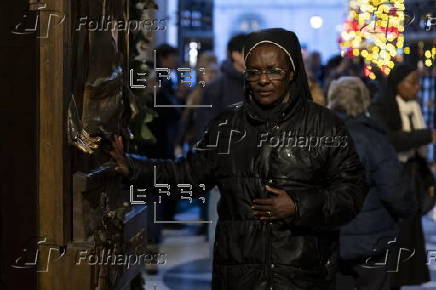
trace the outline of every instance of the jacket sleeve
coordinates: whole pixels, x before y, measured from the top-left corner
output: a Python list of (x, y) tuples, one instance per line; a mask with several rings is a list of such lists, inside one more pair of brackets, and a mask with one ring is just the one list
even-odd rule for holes
[(129, 170), (128, 183), (137, 187), (145, 187), (146, 189), (158, 185), (168, 185), (171, 194), (180, 192), (179, 185), (183, 185), (186, 191), (186, 185), (191, 185), (193, 194), (200, 193), (204, 193), (215, 186), (214, 171), (216, 160), (215, 148), (207, 145), (210, 144), (210, 134), (206, 132), (194, 151), (175, 161), (171, 160), (153, 159), (149, 159), (143, 156), (129, 154), (127, 157), (129, 164)]
[(365, 179), (365, 171), (354, 148), (353, 142), (343, 126), (339, 125), (333, 129), (331, 136), (346, 136), (346, 143), (342, 146), (329, 147), (325, 152), (328, 154), (324, 171), (326, 178), (322, 185), (308, 190), (288, 192), (291, 197), (296, 204), (297, 211), (293, 221), (294, 226), (310, 228), (314, 230), (335, 230), (352, 220), (360, 210), (363, 204), (368, 188)]
[(388, 134), (389, 139), (391, 144), (393, 145), (397, 152), (401, 152), (406, 151), (417, 148), (424, 145), (430, 144), (432, 141), (432, 129), (418, 129), (408, 132), (401, 130), (393, 130), (388, 124), (388, 120), (386, 117), (388, 113), (379, 105), (373, 104), (370, 108), (371, 118), (377, 122)]
[(432, 141), (432, 133), (431, 129), (418, 129), (410, 132), (402, 131), (390, 132), (389, 137), (393, 145), (398, 152), (406, 151), (417, 148), (421, 146), (430, 144)]
[(367, 148), (366, 153), (367, 157), (363, 161), (365, 167), (370, 168), (370, 182), (375, 188), (380, 199), (385, 207), (394, 218), (406, 218), (417, 211), (416, 205), (417, 206), (416, 196), (407, 177), (403, 176), (404, 172), (398, 160), (394, 149), (385, 138), (378, 138), (374, 141), (370, 142), (371, 148)]

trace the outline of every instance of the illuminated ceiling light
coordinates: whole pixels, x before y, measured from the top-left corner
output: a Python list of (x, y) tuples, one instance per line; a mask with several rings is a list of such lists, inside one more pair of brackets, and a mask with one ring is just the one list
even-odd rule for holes
[(321, 28), (323, 24), (323, 18), (322, 18), (319, 16), (312, 16), (310, 19), (310, 24), (312, 28), (317, 29)]
[(194, 42), (190, 42), (189, 45), (189, 62), (191, 67), (193, 67), (197, 64), (198, 52), (198, 43)]

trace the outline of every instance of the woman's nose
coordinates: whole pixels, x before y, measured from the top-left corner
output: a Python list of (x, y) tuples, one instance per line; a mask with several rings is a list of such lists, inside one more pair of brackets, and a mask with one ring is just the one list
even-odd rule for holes
[(270, 81), (270, 80), (267, 75), (266, 73), (261, 73), (259, 77), (259, 81), (258, 81), (259, 83), (264, 85), (265, 84), (269, 83)]

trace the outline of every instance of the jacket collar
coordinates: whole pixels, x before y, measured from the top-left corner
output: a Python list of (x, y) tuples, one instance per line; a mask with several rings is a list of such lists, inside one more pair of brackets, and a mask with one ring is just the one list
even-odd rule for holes
[(297, 95), (290, 97), (288, 101), (277, 105), (269, 110), (264, 110), (257, 104), (252, 100), (247, 97), (243, 104), (243, 108), (248, 118), (256, 123), (274, 123), (278, 124), (282, 123), (293, 116), (296, 112), (300, 111), (304, 101)]
[(355, 117), (351, 117), (342, 111), (334, 110), (334, 113), (342, 120), (347, 124), (349, 125), (354, 124), (361, 124), (365, 126), (375, 130), (381, 133), (386, 134), (386, 130), (375, 121), (371, 118), (369, 112), (365, 112), (360, 114)]

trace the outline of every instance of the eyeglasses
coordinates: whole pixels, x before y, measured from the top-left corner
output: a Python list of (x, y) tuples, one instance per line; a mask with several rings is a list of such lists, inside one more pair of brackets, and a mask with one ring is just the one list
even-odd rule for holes
[(246, 70), (244, 74), (247, 81), (255, 81), (259, 80), (262, 74), (266, 74), (269, 80), (281, 80), (285, 78), (286, 72), (285, 70), (277, 68), (272, 68), (274, 69), (258, 70), (253, 69), (251, 70)]

